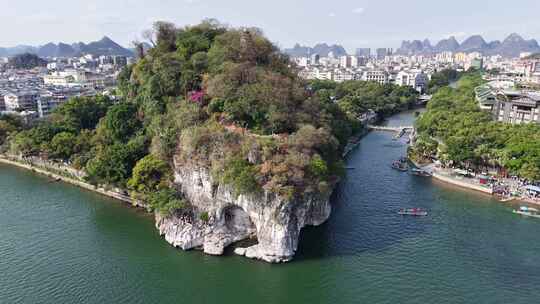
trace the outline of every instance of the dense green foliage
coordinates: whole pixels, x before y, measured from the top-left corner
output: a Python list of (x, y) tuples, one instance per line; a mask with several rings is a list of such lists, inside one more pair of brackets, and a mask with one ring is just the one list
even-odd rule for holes
[(456, 70), (450, 69), (446, 69), (432, 74), (430, 81), (428, 85), (428, 91), (431, 95), (435, 93), (440, 89), (444, 87), (449, 86), (451, 82), (455, 81), (459, 78), (459, 74)]
[[(123, 96), (131, 99), (138, 105), (146, 134), (151, 137), (151, 153), (172, 164), (173, 158), (177, 165), (190, 165), (205, 166), (211, 171), (215, 181), (230, 184), (238, 194), (256, 193), (263, 189), (291, 197), (328, 189), (327, 185), (335, 181), (340, 170), (340, 152), (354, 130), (350, 118), (332, 101), (322, 99), (306, 90), (306, 84), (289, 65), (289, 60), (255, 28), (229, 29), (213, 21), (206, 21), (199, 25), (180, 29), (169, 23), (159, 23), (154, 27), (156, 47), (150, 50), (137, 64), (126, 69), (120, 76), (119, 89)], [(311, 160), (314, 156), (327, 170), (326, 174), (312, 173)]]
[(146, 200), (151, 208), (159, 212), (164, 215), (170, 214), (177, 210), (185, 208), (187, 205), (186, 201), (180, 196), (178, 192), (170, 188), (165, 188), (151, 193)]
[(341, 110), (354, 117), (358, 117), (370, 110), (374, 111), (382, 118), (392, 115), (402, 110), (410, 108), (417, 99), (419, 93), (410, 87), (388, 84), (382, 85), (376, 82), (354, 81), (348, 81), (339, 83), (328, 81), (315, 80), (310, 83), (310, 88), (319, 98), (328, 102), (335, 101)]
[(0, 152), (4, 150), (4, 145), (6, 141), (11, 134), (16, 132), (22, 129), (23, 125), (23, 124), (22, 120), (18, 117), (13, 115), (0, 115)]
[(459, 81), (457, 90), (446, 87), (438, 91), (428, 105), (428, 111), (421, 116), (417, 123), (417, 127), (420, 134), (419, 140), (413, 150), (417, 156), (426, 158), (437, 154), (440, 160), (446, 163), (451, 162), (461, 166), (481, 169), (485, 167), (498, 167), (507, 169), (510, 173), (518, 175), (531, 180), (540, 180), (540, 127), (536, 124), (514, 125), (493, 121), (490, 113), (481, 111), (475, 100), (474, 88), (482, 83), (481, 74), (472, 72), (462, 77)]
[(0, 123), (0, 139), (12, 136), (9, 145), (11, 153), (26, 156), (32, 155), (64, 161), (85, 172), (90, 183), (129, 189), (133, 197), (145, 201), (152, 208), (164, 213), (187, 207), (186, 203), (173, 187), (171, 179), (173, 170), (178, 167), (204, 167), (210, 172), (214, 183), (231, 185), (236, 195), (248, 194), (255, 195), (267, 191), (290, 201), (305, 195), (327, 194), (343, 172), (342, 152), (352, 134), (360, 129), (358, 118), (370, 109), (384, 116), (410, 106), (416, 98), (415, 90), (390, 85), (382, 86), (375, 83), (351, 82), (340, 84), (317, 82), (310, 84), (301, 79), (286, 57), (255, 28), (231, 29), (211, 20), (195, 26), (179, 28), (170, 23), (156, 22), (150, 36), (154, 46), (134, 64), (125, 68), (119, 75), (117, 91), (121, 98), (115, 103), (105, 97), (77, 98), (56, 109), (52, 116), (22, 130), (12, 122)]
[(47, 65), (47, 61), (34, 54), (28, 53), (20, 54), (9, 58), (7, 66), (14, 69), (31, 69), (37, 67), (42, 67)]
[(246, 160), (242, 158), (238, 157), (234, 157), (225, 163), (225, 168), (222, 177), (222, 181), (233, 186), (236, 195), (244, 193), (253, 193), (260, 189), (256, 179), (257, 171), (255, 167)]
[(139, 193), (147, 195), (160, 190), (168, 186), (167, 182), (170, 180), (172, 174), (170, 168), (167, 163), (153, 155), (148, 155), (136, 163), (138, 164), (134, 167), (132, 176), (128, 183), (128, 187)]

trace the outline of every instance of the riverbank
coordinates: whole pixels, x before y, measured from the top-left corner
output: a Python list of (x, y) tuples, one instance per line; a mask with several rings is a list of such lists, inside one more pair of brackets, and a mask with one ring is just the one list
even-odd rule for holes
[(497, 196), (492, 186), (480, 183), (479, 179), (460, 176), (451, 173), (451, 169), (445, 169), (439, 168), (433, 163), (426, 165), (421, 165), (411, 160), (415, 167), (416, 167), (431, 173), (432, 177), (441, 182), (462, 188), (482, 193), (494, 197), (500, 202), (505, 203), (517, 201), (534, 205), (540, 205), (540, 201), (521, 196)]
[(367, 128), (363, 128), (359, 133), (351, 138), (346, 146), (342, 155), (343, 158), (345, 158), (360, 145), (362, 138), (369, 133), (370, 130)]
[(493, 189), (488, 187), (485, 187), (479, 184), (478, 185), (472, 182), (472, 179), (460, 179), (439, 173), (433, 172), (432, 174), (433, 178), (434, 178), (440, 181), (464, 188), (481, 192), (486, 194), (493, 195)]
[(147, 206), (139, 201), (137, 201), (126, 195), (115, 191), (108, 190), (102, 187), (98, 187), (90, 184), (83, 181), (72, 178), (55, 173), (54, 173), (49, 170), (35, 166), (29, 163), (26, 163), (8, 158), (5, 156), (0, 156), (0, 163), (13, 166), (46, 176), (56, 181), (61, 181), (78, 187), (83, 189), (97, 193), (115, 199), (119, 200), (123, 202), (139, 208), (147, 209)]

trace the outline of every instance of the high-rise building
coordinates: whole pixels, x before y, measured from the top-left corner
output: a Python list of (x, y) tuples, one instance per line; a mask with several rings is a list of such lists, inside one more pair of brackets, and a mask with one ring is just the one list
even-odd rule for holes
[(356, 51), (356, 56), (361, 57), (369, 58), (371, 55), (371, 49), (369, 48), (357, 48)]
[(343, 68), (357, 68), (359, 65), (359, 57), (355, 56), (347, 55), (340, 57), (340, 66)]
[(340, 66), (343, 68), (347, 68), (351, 67), (351, 56), (344, 55), (346, 56), (340, 56)]
[(393, 49), (389, 48), (378, 48), (376, 51), (377, 59), (380, 60), (384, 59), (387, 56), (391, 56), (393, 52)]
[(312, 54), (310, 58), (311, 58), (311, 62), (310, 60), (311, 65), (318, 65), (320, 62), (320, 55), (318, 54)]

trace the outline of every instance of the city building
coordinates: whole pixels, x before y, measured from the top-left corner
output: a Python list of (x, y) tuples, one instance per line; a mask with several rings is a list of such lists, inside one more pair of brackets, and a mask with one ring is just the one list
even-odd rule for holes
[(389, 48), (379, 48), (376, 50), (376, 54), (377, 60), (382, 60), (386, 58), (384, 57), (391, 56), (393, 53), (393, 49)]
[(497, 95), (497, 99), (498, 101), (493, 108), (493, 112), (498, 121), (500, 121), (514, 124), (533, 123), (540, 123), (540, 94), (536, 93), (532, 93), (512, 91), (505, 91), (504, 94)]
[(4, 98), (5, 107), (6, 111), (15, 111), (17, 110), (34, 111), (37, 109), (37, 102), (39, 98), (39, 94), (34, 91), (20, 91), (16, 92), (12, 92), (5, 95)]
[(345, 68), (355, 68), (359, 66), (359, 61), (358, 57), (354, 56), (347, 55), (345, 56), (341, 56), (340, 59), (340, 67)]
[(356, 51), (355, 55), (359, 57), (370, 58), (371, 56), (371, 49), (369, 48), (357, 48)]
[(381, 84), (385, 84), (389, 82), (389, 73), (383, 70), (370, 70), (363, 73), (362, 80), (367, 81), (371, 81), (376, 82)]
[(525, 60), (523, 61), (525, 82), (540, 85), (540, 59), (534, 59), (530, 60)]
[(0, 112), (2, 112), (6, 111), (6, 108), (4, 98), (4, 94), (1, 90), (0, 92)]
[(62, 75), (59, 73), (52, 73), (54, 74), (46, 75), (43, 77), (45, 86), (46, 85), (61, 86), (68, 86), (76, 83), (75, 78), (71, 75)]
[(310, 63), (313, 65), (318, 65), (320, 62), (320, 55), (316, 54), (312, 54), (310, 58)]
[(46, 94), (42, 94), (38, 100), (37, 105), (37, 110), (40, 117), (44, 117), (51, 114), (53, 110), (63, 104), (68, 100), (67, 96), (63, 94), (48, 93)]
[(492, 113), (494, 119), (502, 122), (514, 124), (533, 123), (540, 123), (540, 92), (534, 92), (511, 89), (509, 84), (499, 86), (493, 81), (488, 84), (475, 88), (476, 99), (481, 109)]
[(419, 92), (424, 93), (427, 89), (429, 82), (429, 76), (421, 71), (400, 71), (395, 78), (395, 84), (401, 86), (408, 86), (413, 88)]

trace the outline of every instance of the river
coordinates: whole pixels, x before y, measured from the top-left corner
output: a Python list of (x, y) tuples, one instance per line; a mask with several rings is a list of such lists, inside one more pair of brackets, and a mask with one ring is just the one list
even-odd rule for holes
[[(540, 220), (519, 218), (510, 212), (514, 206), (501, 204), (484, 195), (449, 187), (428, 179), (409, 175), (389, 169), (391, 161), (405, 154), (406, 146), (391, 140), (393, 134), (373, 131), (365, 137), (358, 148), (348, 156), (348, 166), (354, 167), (332, 197), (334, 209), (331, 219), (325, 225), (304, 229), (297, 258), (289, 264), (272, 265), (235, 256), (213, 257), (196, 252), (184, 252), (174, 249), (161, 239), (153, 225), (152, 217), (113, 200), (61, 183), (51, 183), (48, 178), (0, 164), (0, 303), (325, 303), (538, 303), (540, 276)], [(403, 218), (395, 213), (402, 207), (420, 207), (429, 209), (430, 215), (425, 218)], [(389, 125), (403, 125), (412, 124), (413, 114), (409, 112), (390, 118)]]

